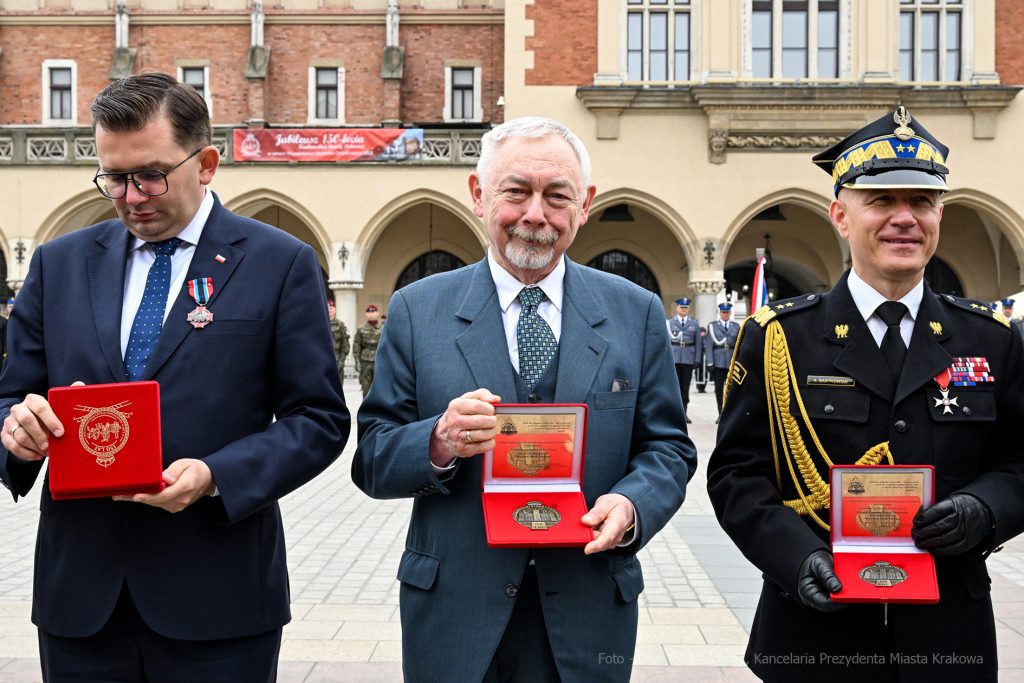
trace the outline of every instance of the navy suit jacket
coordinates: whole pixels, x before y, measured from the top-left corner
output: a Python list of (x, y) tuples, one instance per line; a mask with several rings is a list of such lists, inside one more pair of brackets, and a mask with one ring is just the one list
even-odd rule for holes
[[(392, 297), (377, 356), (374, 383), (357, 416), (360, 442), (352, 466), (353, 481), (373, 498), (416, 497), (405, 552), (400, 564), (403, 665), (407, 682), (480, 683), (515, 605), (505, 587), (521, 583), (529, 550), (487, 547), (481, 499), (481, 456), (462, 460), (440, 480), (429, 465), (429, 441), (433, 427), (452, 399), (483, 386), (510, 403), (516, 402), (515, 372), (510, 360), (495, 286), (486, 259), (474, 265), (428, 278), (401, 289)], [(582, 487), (588, 506), (608, 492), (622, 493), (634, 503), (641, 535), (629, 546), (587, 556), (581, 547), (534, 549), (545, 622), (562, 683), (629, 680), (637, 626), (637, 598), (644, 585), (636, 554), (678, 509), (696, 465), (696, 450), (686, 434), (682, 405), (660, 301), (652, 294), (622, 279), (566, 261), (566, 267), (555, 403), (586, 403), (589, 407), (587, 449)], [(602, 663), (599, 653), (623, 655), (622, 665)], [(632, 390), (611, 392), (615, 379), (627, 380)]]
[[(44, 481), (35, 563), (33, 622), (48, 634), (81, 638), (96, 633), (109, 618), (125, 579), (143, 620), (156, 632), (176, 639), (205, 640), (253, 635), (278, 628), (290, 620), (284, 536), (277, 500), (323, 471), (341, 452), (351, 426), (335, 364), (321, 270), (311, 247), (277, 229), (231, 213), (217, 199), (197, 245), (182, 290), (168, 295), (176, 298), (142, 378), (160, 382), (163, 466), (183, 458), (203, 458), (213, 473), (221, 496), (206, 497), (176, 515), (144, 504), (101, 498), (54, 501)], [(127, 381), (120, 345), (121, 313), (130, 234), (117, 218), (70, 234), (36, 248), (9, 330), (9, 361), (0, 378), (0, 422), (29, 392), (45, 396), (50, 387)], [(42, 469), (42, 462), (21, 462), (0, 447), (0, 479), (17, 499), (29, 491)], [(187, 280), (212, 276), (215, 293), (208, 304), (216, 319), (206, 329), (195, 329), (185, 319), (196, 303), (188, 295)]]

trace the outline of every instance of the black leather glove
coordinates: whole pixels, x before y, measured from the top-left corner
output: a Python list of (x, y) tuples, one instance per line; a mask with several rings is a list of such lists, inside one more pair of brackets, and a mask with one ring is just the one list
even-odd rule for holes
[(986, 505), (973, 495), (962, 493), (955, 493), (927, 509), (921, 510), (915, 515), (911, 535), (917, 547), (928, 551), (937, 556), (947, 556), (960, 554), (978, 545), (988, 538), (992, 530), (991, 515)]
[(832, 555), (827, 550), (818, 550), (811, 553), (805, 560), (801, 566), (798, 577), (798, 590), (800, 599), (807, 606), (819, 612), (828, 613), (834, 613), (846, 607), (847, 603), (836, 603), (831, 601), (829, 593), (839, 592), (843, 587), (835, 573)]

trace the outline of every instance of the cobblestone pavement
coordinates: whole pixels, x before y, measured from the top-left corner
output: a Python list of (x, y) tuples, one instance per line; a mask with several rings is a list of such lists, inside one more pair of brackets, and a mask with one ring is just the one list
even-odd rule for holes
[[(401, 633), (396, 576), (412, 506), (412, 500), (373, 501), (351, 484), (349, 468), (355, 446), (354, 433), (343, 455), (326, 473), (281, 501), (286, 533), (293, 600), (293, 621), (284, 630), (280, 679), (284, 683), (348, 682), (395, 683), (401, 680)], [(689, 486), (686, 501), (674, 520), (640, 552), (646, 588), (639, 598), (640, 622), (633, 680), (648, 683), (659, 681), (755, 681), (743, 665), (742, 657), (761, 584), (760, 573), (748, 563), (719, 528), (706, 492), (705, 464), (715, 443), (714, 394), (693, 394), (690, 433), (700, 453), (700, 467)], [(32, 583), (32, 562), (38, 513), (38, 489), (17, 505), (0, 496), (0, 683), (34, 683), (40, 680), (35, 632), (29, 618)], [(1001, 681), (1024, 681), (1024, 542), (1015, 542), (990, 559), (1000, 647)], [(357, 385), (348, 385), (345, 393), (354, 411), (361, 397)]]

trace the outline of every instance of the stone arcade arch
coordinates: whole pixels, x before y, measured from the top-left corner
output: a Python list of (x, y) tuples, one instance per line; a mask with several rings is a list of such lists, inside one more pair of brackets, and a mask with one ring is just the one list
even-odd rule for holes
[(281, 229), (314, 248), (326, 281), (332, 273), (331, 240), (319, 220), (303, 206), (290, 198), (272, 190), (258, 189), (238, 196), (226, 202), (224, 207), (240, 215), (252, 218)]

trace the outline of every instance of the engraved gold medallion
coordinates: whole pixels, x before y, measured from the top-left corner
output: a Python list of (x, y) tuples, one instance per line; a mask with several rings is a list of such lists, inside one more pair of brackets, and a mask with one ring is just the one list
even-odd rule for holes
[(888, 562), (884, 561), (876, 561), (875, 563), (861, 569), (858, 576), (864, 581), (872, 584), (877, 587), (892, 587), (907, 580), (908, 574), (904, 569), (892, 565)]
[(561, 519), (560, 512), (537, 501), (530, 501), (527, 505), (516, 509), (513, 513), (513, 517), (514, 521), (521, 525), (529, 528), (533, 530), (546, 530), (558, 524)]
[(123, 449), (129, 438), (129, 426), (127, 418), (133, 414), (118, 409), (128, 406), (130, 402), (126, 401), (109, 407), (96, 408), (85, 406), (76, 406), (76, 410), (87, 413), (74, 419), (79, 423), (79, 438), (83, 448), (96, 457), (96, 463), (103, 467), (108, 467), (114, 462), (116, 453)]
[(530, 442), (525, 442), (509, 451), (506, 457), (508, 464), (517, 469), (527, 476), (533, 476), (550, 465), (550, 453)]
[(869, 504), (866, 509), (859, 511), (856, 516), (856, 522), (859, 527), (875, 536), (885, 536), (900, 527), (900, 519), (897, 513), (881, 504)]

